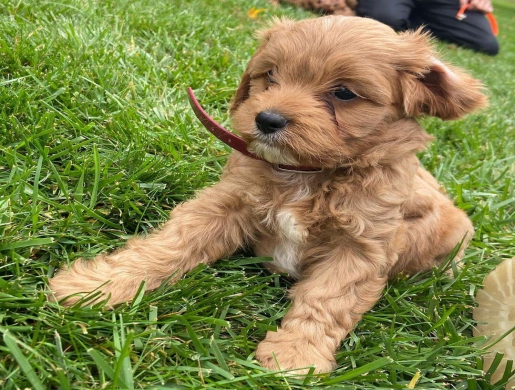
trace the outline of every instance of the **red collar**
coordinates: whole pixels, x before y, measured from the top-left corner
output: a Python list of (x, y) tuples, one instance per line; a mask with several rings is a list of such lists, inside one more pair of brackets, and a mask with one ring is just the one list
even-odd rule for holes
[[(197, 100), (191, 88), (188, 88), (188, 93), (190, 105), (191, 105), (195, 114), (207, 130), (224, 143), (232, 148), (245, 155), (252, 158), (263, 161), (267, 161), (249, 151), (244, 140), (224, 128), (209, 116)], [(302, 166), (294, 166), (278, 164), (273, 164), (276, 169), (283, 171), (288, 171), (302, 173), (312, 173), (321, 172), (322, 168)]]

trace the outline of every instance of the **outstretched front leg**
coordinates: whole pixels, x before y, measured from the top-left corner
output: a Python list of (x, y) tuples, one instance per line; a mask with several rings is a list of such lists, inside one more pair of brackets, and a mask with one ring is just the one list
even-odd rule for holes
[(137, 237), (128, 241), (125, 247), (111, 254), (101, 255), (87, 261), (81, 259), (62, 269), (48, 282), (58, 302), (69, 296), (62, 304), (70, 305), (78, 301), (84, 295), (97, 289), (103, 293), (97, 300), (109, 298), (109, 304), (113, 305), (133, 298), (144, 279), (148, 290), (155, 289), (165, 280), (172, 275), (176, 279), (200, 263), (211, 263), (236, 251), (251, 235), (251, 213), (248, 206), (241, 197), (236, 183), (228, 178), (202, 191), (197, 198), (179, 205), (171, 212), (171, 218), (162, 228), (143, 238)]
[[(312, 266), (305, 277), (292, 288), (290, 295), (293, 301), (292, 307), (284, 318), (277, 332), (269, 331), (264, 340), (257, 346), (256, 357), (264, 367), (275, 370), (299, 369), (314, 365), (317, 373), (331, 371), (335, 366), (334, 354), (342, 341), (362, 317), (379, 299), (386, 283), (386, 270), (380, 265), (385, 263), (386, 257), (377, 252), (376, 258), (363, 259), (350, 249), (343, 249), (342, 252), (325, 261)], [(306, 373), (308, 369), (295, 370), (295, 374)]]

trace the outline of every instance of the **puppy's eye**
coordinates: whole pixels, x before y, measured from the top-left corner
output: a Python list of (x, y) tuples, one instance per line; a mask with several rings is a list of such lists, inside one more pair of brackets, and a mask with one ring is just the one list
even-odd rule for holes
[(277, 84), (277, 83), (274, 78), (274, 74), (273, 70), (270, 70), (266, 72), (266, 79), (269, 84)]
[(354, 99), (357, 95), (346, 87), (341, 87), (333, 91), (333, 95), (338, 99), (341, 100), (346, 101)]

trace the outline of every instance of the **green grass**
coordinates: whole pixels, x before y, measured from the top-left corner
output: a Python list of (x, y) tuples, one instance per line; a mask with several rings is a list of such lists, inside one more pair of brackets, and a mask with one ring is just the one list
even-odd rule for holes
[[(468, 68), (489, 87), (491, 107), (456, 123), (425, 118), (422, 123), (437, 139), (420, 158), (473, 220), (477, 231), (462, 268), (451, 280), (442, 270), (392, 282), (377, 305), (367, 314), (337, 353), (338, 369), (330, 375), (299, 379), (277, 376), (260, 368), (254, 358), (255, 344), (279, 323), (289, 304), (285, 290), (291, 283), (280, 275), (266, 273), (260, 264), (267, 259), (240, 257), (219, 262), (215, 267), (199, 267), (173, 286), (167, 286), (108, 312), (99, 307), (65, 309), (46, 300), (47, 279), (60, 264), (115, 248), (134, 233), (146, 233), (164, 220), (176, 203), (190, 197), (195, 191), (217, 180), (228, 151), (201, 128), (187, 105), (185, 89), (191, 85), (216, 118), (227, 123), (226, 109), (247, 61), (257, 44), (251, 34), (275, 14), (301, 19), (311, 14), (285, 5), (275, 9), (265, 0), (133, 0), (25, 0), (3, 0), (0, 5), (0, 334), (0, 388), (10, 389), (220, 388), (304, 389), (309, 388), (360, 389), (403, 389), (413, 380), (419, 389), (494, 389), (483, 378), (478, 340), (472, 338), (474, 296), (484, 277), (501, 259), (515, 256), (515, 116), (515, 3), (506, 1), (494, 3), (501, 30), (501, 55), (491, 58), (440, 43), (443, 58)], [(254, 21), (245, 12), (252, 7), (267, 9)]]

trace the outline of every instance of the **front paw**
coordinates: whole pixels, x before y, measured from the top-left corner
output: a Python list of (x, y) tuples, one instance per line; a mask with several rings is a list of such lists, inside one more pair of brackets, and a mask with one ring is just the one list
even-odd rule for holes
[(92, 300), (88, 300), (89, 304), (108, 298), (105, 290), (109, 290), (111, 269), (107, 265), (100, 256), (97, 260), (93, 260), (87, 261), (80, 259), (76, 261), (69, 266), (65, 266), (57, 271), (53, 278), (49, 279), (49, 286), (52, 293), (50, 299), (60, 302), (65, 306), (71, 306), (75, 304), (90, 293), (96, 291), (98, 292)]
[(323, 335), (316, 336), (309, 340), (302, 334), (284, 330), (280, 328), (277, 332), (268, 332), (266, 337), (258, 346), (256, 353), (256, 357), (263, 367), (273, 370), (294, 370), (293, 374), (305, 374), (309, 372), (311, 366), (315, 367), (314, 373), (324, 373), (332, 371), (336, 365), (331, 347), (327, 345), (327, 336)]

